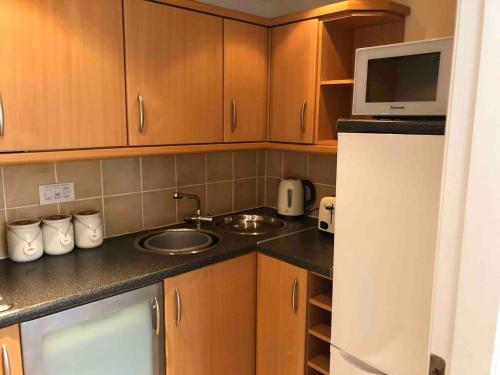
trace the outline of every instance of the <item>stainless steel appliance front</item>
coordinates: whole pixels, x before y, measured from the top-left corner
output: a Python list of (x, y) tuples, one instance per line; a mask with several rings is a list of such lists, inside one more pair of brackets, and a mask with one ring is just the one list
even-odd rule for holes
[(61, 375), (65, 374), (78, 375), (83, 374), (104, 375), (116, 374), (125, 375), (159, 375), (165, 373), (163, 301), (163, 284), (159, 283), (68, 310), (21, 324), (21, 330), (24, 371), (24, 375)]

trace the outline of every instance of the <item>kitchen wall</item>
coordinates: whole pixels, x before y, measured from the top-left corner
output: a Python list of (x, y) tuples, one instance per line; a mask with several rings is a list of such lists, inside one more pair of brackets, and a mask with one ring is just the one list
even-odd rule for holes
[[(276, 206), (277, 189), (280, 176), (292, 176), (311, 179), (315, 183), (319, 196), (334, 194), (335, 190), (336, 157), (302, 153), (293, 153), (259, 150), (252, 151), (173, 155), (73, 162), (1, 167), (0, 210), (0, 257), (6, 257), (5, 222), (19, 218), (36, 217), (58, 213), (69, 213), (83, 209), (98, 209), (103, 211), (105, 236), (109, 237), (163, 226), (183, 221), (183, 218), (194, 213), (195, 205), (191, 200), (176, 201), (171, 198), (175, 190), (201, 195), (203, 213), (217, 215), (264, 205)], [(52, 205), (39, 206), (38, 186), (58, 182), (75, 182), (75, 201)]]
[(454, 36), (456, 5), (457, 0), (395, 0), (399, 3), (409, 6), (411, 10), (410, 16), (406, 18), (405, 29), (405, 41), (411, 41), (449, 36)]
[[(265, 156), (266, 160), (265, 165), (265, 184), (263, 183), (264, 178), (259, 176), (259, 188), (261, 191), (259, 196), (265, 196), (265, 205), (271, 207), (277, 207), (277, 197), (280, 178), (292, 176), (313, 181), (316, 191), (316, 200), (312, 206), (307, 208), (310, 210), (317, 208), (321, 199), (326, 196), (336, 195), (336, 173), (337, 155), (313, 154), (289, 152), (267, 151)], [(313, 211), (310, 216), (317, 216), (317, 211)], [(263, 161), (260, 162), (264, 165)]]

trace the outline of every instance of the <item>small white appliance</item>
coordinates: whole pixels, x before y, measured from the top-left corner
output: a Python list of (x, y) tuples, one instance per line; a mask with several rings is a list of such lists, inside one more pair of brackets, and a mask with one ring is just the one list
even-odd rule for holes
[(320, 200), (319, 210), (318, 225), (318, 229), (333, 234), (335, 231), (335, 202), (336, 198), (332, 196), (324, 197)]
[(397, 134), (394, 126), (385, 134), (385, 126), (378, 121), (365, 124), (365, 132), (340, 132), (337, 171), (335, 238), (334, 252), (330, 374), (339, 375), (367, 374), (420, 375), (429, 373), (430, 355), (431, 313), (436, 255), (436, 248), (444, 139), (443, 135), (425, 134), (418, 125), (411, 125), (416, 134)]
[(315, 201), (315, 188), (311, 181), (288, 177), (280, 180), (278, 195), (278, 214), (290, 217), (296, 217), (304, 215), (305, 210), (304, 209)]
[(356, 55), (354, 79), (353, 110), (353, 115), (396, 116), (445, 116), (447, 108), (453, 43), (452, 37), (356, 49)]

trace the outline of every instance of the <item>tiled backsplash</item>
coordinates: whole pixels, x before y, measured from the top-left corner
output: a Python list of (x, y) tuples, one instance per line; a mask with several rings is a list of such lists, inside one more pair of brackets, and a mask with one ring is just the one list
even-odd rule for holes
[[(159, 227), (182, 221), (184, 217), (194, 213), (195, 205), (191, 200), (174, 201), (172, 197), (174, 190), (201, 195), (203, 213), (217, 215), (264, 205), (275, 207), (279, 180), (283, 176), (293, 176), (310, 179), (315, 183), (318, 198), (335, 193), (336, 156), (258, 150), (251, 151), (172, 155), (46, 164), (39, 164), (2, 167), (0, 197), (0, 258), (6, 256), (5, 231), (5, 222), (19, 218), (36, 217), (57, 213), (70, 213), (83, 209), (99, 209), (103, 211), (105, 233), (107, 237)], [(75, 182), (75, 201), (58, 204), (39, 206), (38, 185), (58, 182)]]
[[(267, 151), (265, 154), (265, 163), (259, 160), (259, 169), (265, 168), (265, 183), (263, 178), (259, 172), (259, 183), (260, 195), (265, 194), (265, 205), (276, 208), (277, 204), (278, 187), (281, 178), (291, 176), (309, 180), (313, 182), (316, 190), (316, 200), (313, 205), (306, 209), (311, 210), (318, 207), (321, 198), (336, 194), (336, 171), (337, 159), (336, 155), (299, 153), (293, 152)], [(317, 211), (313, 211), (310, 215), (317, 217)]]

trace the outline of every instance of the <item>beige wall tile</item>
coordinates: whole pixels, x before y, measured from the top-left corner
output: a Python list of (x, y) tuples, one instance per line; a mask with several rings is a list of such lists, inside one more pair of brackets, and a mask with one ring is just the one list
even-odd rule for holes
[(282, 172), (282, 166), (283, 152), (279, 151), (275, 151), (269, 150), (267, 151), (266, 172), (266, 176), (279, 177), (283, 177)]
[(258, 181), (257, 186), (258, 191), (257, 200), (258, 206), (265, 206), (265, 192), (266, 178), (264, 177), (258, 177)]
[(26, 218), (40, 218), (47, 215), (52, 215), (58, 213), (58, 209), (57, 204), (53, 204), (49, 205), (40, 205), (7, 210), (7, 217), (8, 221)]
[(124, 158), (120, 159), (115, 159), (103, 160), (102, 164), (103, 172), (103, 181), (104, 195), (110, 195), (127, 193), (140, 191), (140, 165), (139, 158)]
[(254, 177), (257, 175), (257, 155), (256, 151), (242, 151), (234, 153), (234, 178), (236, 179)]
[(177, 174), (177, 185), (181, 187), (184, 186), (191, 185), (204, 184), (206, 181), (205, 154), (185, 154), (176, 156)]
[(175, 177), (175, 155), (162, 155), (158, 156), (142, 157), (142, 167), (143, 189), (144, 191), (168, 188), (173, 188), (176, 186)]
[[(194, 200), (188, 199), (183, 200), (177, 200), (177, 208), (178, 214), (177, 221), (184, 221), (185, 217), (192, 216), (196, 213), (196, 204)], [(206, 214), (206, 190), (205, 185), (198, 185), (196, 186), (185, 187), (180, 190), (184, 193), (191, 194), (196, 194), (200, 197), (201, 203), (201, 208), (202, 214)]]
[(144, 223), (145, 229), (149, 229), (176, 223), (176, 202), (172, 197), (175, 189), (169, 189), (167, 190), (163, 190), (143, 193), (143, 201)]
[(266, 150), (258, 150), (257, 156), (258, 160), (258, 176), (264, 176), (266, 175), (265, 171), (266, 163)]
[(228, 213), (232, 211), (233, 201), (233, 181), (228, 181), (230, 182), (225, 182), (210, 184), (207, 185), (207, 212), (211, 215), (218, 215)]
[(71, 214), (78, 211), (85, 210), (99, 210), (102, 212), (102, 198), (93, 198), (91, 199), (86, 199), (75, 201), (69, 202), (65, 202), (60, 204), (60, 210), (59, 208), (61, 214)]
[(56, 165), (56, 169), (58, 178), (58, 182), (75, 182), (75, 198), (80, 199), (84, 198), (97, 197), (102, 195), (101, 180), (101, 169), (99, 160), (92, 160), (88, 161), (79, 161), (75, 162), (59, 163)]
[(105, 236), (111, 236), (139, 231), (142, 229), (142, 218), (141, 197), (140, 193), (127, 195), (110, 197), (105, 197), (104, 204)]
[(266, 205), (272, 207), (277, 208), (278, 193), (278, 189), (280, 181), (280, 179), (279, 178), (271, 177), (267, 177), (266, 180)]
[(10, 166), (4, 168), (5, 188), (7, 208), (34, 205), (39, 204), (39, 198), (38, 185), (55, 183), (55, 173), (54, 164), (34, 164), (32, 165)]
[(311, 154), (309, 164), (309, 178), (312, 182), (316, 183), (320, 183), (330, 185), (336, 185), (336, 176), (337, 156), (335, 155)]
[(5, 210), (0, 210), (0, 258), (4, 258), (8, 256), (7, 246), (6, 235), (6, 225), (5, 214)]
[(303, 179), (307, 179), (308, 163), (308, 153), (285, 152), (283, 160), (283, 171), (284, 177), (294, 177)]
[(235, 205), (234, 209), (237, 211), (257, 207), (257, 182), (255, 177), (250, 179), (240, 180), (236, 180), (234, 184), (234, 190), (235, 188), (234, 197)]
[(2, 173), (0, 173), (0, 209), (6, 208), (5, 207), (4, 197), (3, 180)]
[[(315, 185), (316, 193), (316, 199), (314, 203), (306, 208), (306, 212), (319, 207), (319, 204), (322, 198), (326, 196), (335, 196), (336, 192), (335, 186), (326, 185), (318, 184), (313, 184)], [(317, 210), (310, 215), (316, 217), (318, 213)]]
[(231, 152), (221, 152), (217, 153), (206, 153), (207, 161), (207, 182), (214, 182), (231, 180), (233, 177), (233, 156)]

